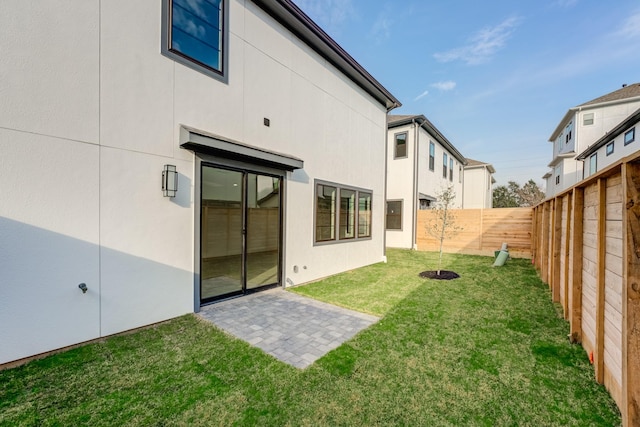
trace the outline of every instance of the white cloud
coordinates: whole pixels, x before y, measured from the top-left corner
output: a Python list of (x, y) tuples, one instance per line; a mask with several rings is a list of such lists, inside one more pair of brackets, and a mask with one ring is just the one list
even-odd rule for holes
[(185, 13), (181, 10), (177, 9), (174, 13), (173, 17), (175, 25), (182, 29), (182, 30), (195, 37), (200, 39), (204, 38), (206, 34), (206, 30), (203, 25), (196, 24), (193, 19), (187, 17)]
[(414, 101), (416, 101), (428, 95), (430, 91), (426, 90), (423, 92), (415, 98), (414, 97)]
[(628, 17), (624, 23), (622, 27), (616, 34), (617, 36), (622, 37), (627, 39), (632, 38), (636, 38), (640, 36), (640, 11), (636, 11), (636, 12)]
[(519, 17), (510, 17), (498, 25), (493, 27), (487, 27), (481, 30), (472, 37), (467, 45), (446, 52), (434, 54), (435, 59), (441, 62), (448, 62), (460, 60), (470, 65), (474, 65), (486, 62), (499, 50), (505, 46), (506, 42), (520, 22)]
[(295, 0), (295, 3), (310, 17), (324, 29), (331, 32), (339, 32), (341, 27), (347, 19), (353, 12), (352, 0)]
[(431, 84), (431, 87), (433, 87), (442, 91), (446, 91), (453, 90), (456, 86), (456, 82), (452, 81), (441, 81), (443, 82), (438, 82)]

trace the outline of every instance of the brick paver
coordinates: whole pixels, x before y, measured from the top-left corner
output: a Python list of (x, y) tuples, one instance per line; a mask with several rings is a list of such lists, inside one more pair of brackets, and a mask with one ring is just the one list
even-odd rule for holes
[(346, 309), (311, 299), (278, 288), (209, 305), (202, 308), (199, 315), (229, 333), (261, 349), (271, 355), (298, 368), (305, 368), (327, 353), (372, 324), (378, 321), (378, 317)]

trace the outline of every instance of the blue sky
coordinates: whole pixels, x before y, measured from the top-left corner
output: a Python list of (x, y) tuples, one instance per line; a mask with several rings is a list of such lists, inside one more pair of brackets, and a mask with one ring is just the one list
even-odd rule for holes
[(640, 82), (640, 2), (636, 0), (540, 0), (534, 1), (497, 0), (293, 0), (307, 14), (404, 104), (391, 114), (424, 114), (466, 157), (494, 164), (498, 186), (512, 180), (521, 183), (533, 179), (542, 186), (552, 150), (549, 137), (568, 109), (620, 88), (622, 84)]

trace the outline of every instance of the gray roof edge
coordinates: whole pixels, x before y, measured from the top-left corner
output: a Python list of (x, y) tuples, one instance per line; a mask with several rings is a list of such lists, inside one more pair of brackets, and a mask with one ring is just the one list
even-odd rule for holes
[(389, 111), (402, 105), (399, 100), (395, 97), (363, 67), (297, 6), (290, 0), (251, 0), (258, 6), (309, 46), (385, 107)]
[(479, 164), (468, 165), (470, 164), (465, 165), (464, 168), (465, 170), (476, 169), (481, 169), (485, 168), (492, 174), (496, 173), (496, 171), (492, 164), (488, 163), (477, 163)]

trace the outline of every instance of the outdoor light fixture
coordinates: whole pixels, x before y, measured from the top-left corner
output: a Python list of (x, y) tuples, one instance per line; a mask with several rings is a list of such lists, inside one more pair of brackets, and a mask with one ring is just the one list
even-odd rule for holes
[(162, 185), (163, 195), (166, 197), (175, 197), (178, 187), (178, 174), (175, 165), (165, 165), (162, 174)]

